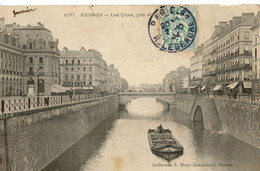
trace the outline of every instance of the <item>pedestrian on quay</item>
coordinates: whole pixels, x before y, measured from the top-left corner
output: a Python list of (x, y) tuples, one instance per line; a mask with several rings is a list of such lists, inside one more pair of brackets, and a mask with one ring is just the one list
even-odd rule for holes
[(72, 89), (70, 89), (69, 94), (69, 96), (72, 103)]

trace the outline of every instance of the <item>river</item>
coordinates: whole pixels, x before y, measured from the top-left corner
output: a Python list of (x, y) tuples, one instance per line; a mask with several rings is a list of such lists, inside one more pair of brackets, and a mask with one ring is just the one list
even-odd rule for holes
[[(109, 118), (85, 136), (46, 167), (44, 170), (57, 171), (124, 171), (181, 170), (211, 171), (220, 170), (242, 171), (246, 170), (251, 171), (260, 171), (260, 150), (249, 145), (229, 135), (216, 133), (203, 129), (202, 121), (194, 123), (190, 121), (180, 113), (172, 108), (168, 109), (168, 105), (157, 101), (151, 97), (134, 100), (127, 105), (125, 110), (120, 111), (115, 115), (118, 119)], [(156, 128), (160, 124), (166, 128), (171, 129), (174, 135), (184, 147), (184, 154), (172, 160), (168, 161), (160, 157), (155, 155), (151, 152), (147, 137), (147, 130), (150, 128)]]

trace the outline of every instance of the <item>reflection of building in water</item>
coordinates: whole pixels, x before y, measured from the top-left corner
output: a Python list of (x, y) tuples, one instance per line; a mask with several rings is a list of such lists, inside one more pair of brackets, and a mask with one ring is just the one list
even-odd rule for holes
[[(1, 61), (0, 70), (1, 83), (0, 96), (18, 96), (23, 94), (27, 94), (28, 89), (28, 85), (29, 75), (34, 81), (34, 91), (35, 95), (39, 90), (39, 94), (50, 95), (51, 84), (58, 83), (58, 59), (59, 51), (57, 47), (58, 44), (58, 40), (54, 39), (50, 30), (46, 29), (40, 22), (37, 26), (21, 26), (16, 24), (16, 23), (4, 25), (4, 20), (2, 17), (0, 20), (0, 57)], [(39, 76), (39, 84), (38, 86), (38, 74)]]

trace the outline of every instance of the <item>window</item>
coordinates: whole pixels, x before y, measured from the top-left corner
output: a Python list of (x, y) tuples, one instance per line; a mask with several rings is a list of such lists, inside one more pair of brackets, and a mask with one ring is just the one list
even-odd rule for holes
[(83, 67), (83, 71), (86, 71), (86, 67)]
[(74, 78), (74, 75), (71, 75), (71, 79), (73, 82)]
[(92, 80), (92, 75), (89, 75), (89, 80)]
[(39, 63), (43, 63), (43, 57), (39, 57)]
[(74, 67), (71, 67), (71, 71), (74, 71)]
[(92, 82), (89, 82), (89, 85), (92, 85)]
[(33, 57), (29, 57), (29, 63), (33, 63)]
[(74, 60), (72, 60), (72, 65), (74, 65)]
[(86, 80), (86, 75), (83, 75), (83, 80)]
[(89, 71), (92, 71), (92, 67), (89, 67)]
[(65, 68), (66, 72), (68, 72), (68, 67)]
[(39, 67), (40, 72), (44, 71), (43, 70), (43, 67), (41, 67), (43, 66)]
[(244, 50), (247, 51), (249, 51), (249, 44), (245, 44), (244, 46)]
[(80, 70), (80, 67), (77, 67), (77, 70)]
[(255, 48), (255, 62), (257, 62), (257, 48)]
[(244, 39), (249, 39), (249, 31), (245, 31), (244, 34)]
[(33, 42), (29, 43), (29, 49), (33, 49), (33, 43), (31, 43)]
[(80, 78), (80, 75), (77, 75), (77, 79), (79, 82)]
[(64, 61), (66, 62), (66, 65), (68, 65), (68, 60)]
[(80, 65), (80, 60), (78, 60), (78, 65)]
[(65, 79), (67, 82), (68, 78), (68, 75), (65, 75)]
[(29, 67), (29, 74), (33, 74), (33, 67)]
[(257, 34), (255, 34), (255, 44), (257, 44)]

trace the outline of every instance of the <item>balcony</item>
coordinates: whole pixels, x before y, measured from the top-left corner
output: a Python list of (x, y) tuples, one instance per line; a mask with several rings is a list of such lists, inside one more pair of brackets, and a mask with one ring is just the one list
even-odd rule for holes
[(244, 69), (251, 69), (252, 67), (252, 65), (250, 64), (236, 64), (238, 65), (228, 66), (226, 67), (221, 69), (217, 69), (215, 70), (215, 74), (217, 74), (230, 71)]

